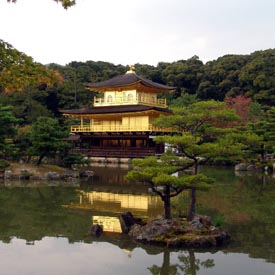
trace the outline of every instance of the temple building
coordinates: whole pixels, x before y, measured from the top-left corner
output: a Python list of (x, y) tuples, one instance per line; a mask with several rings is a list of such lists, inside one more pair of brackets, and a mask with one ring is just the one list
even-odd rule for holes
[(132, 66), (126, 74), (118, 76), (106, 81), (86, 85), (87, 89), (95, 92), (99, 92), (99, 96), (94, 98), (93, 106), (88, 108), (75, 110), (62, 110), (63, 115), (78, 118), (79, 124), (71, 126), (71, 136), (69, 140), (74, 144), (73, 152), (83, 153), (90, 157), (103, 157), (126, 158), (144, 157), (164, 153), (164, 145), (155, 143), (153, 137), (169, 133), (171, 130), (153, 126), (152, 121), (161, 115), (171, 115), (171, 111), (167, 107), (165, 99), (159, 97), (160, 94), (171, 92), (176, 88), (160, 84), (138, 76), (134, 71)]

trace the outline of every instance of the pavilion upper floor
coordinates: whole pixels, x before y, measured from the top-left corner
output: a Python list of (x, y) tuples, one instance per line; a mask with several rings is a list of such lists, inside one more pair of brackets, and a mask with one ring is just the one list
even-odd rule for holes
[(109, 80), (96, 83), (90, 83), (85, 86), (89, 90), (100, 93), (97, 97), (94, 98), (94, 107), (116, 106), (127, 105), (134, 105), (138, 104), (141, 105), (158, 107), (163, 108), (167, 108), (166, 99), (161, 97), (162, 94), (169, 93), (175, 90), (175, 87), (172, 87), (157, 83), (137, 75), (134, 71), (132, 66), (130, 66), (130, 70), (123, 75), (118, 76), (110, 79)]
[(111, 106), (131, 105), (135, 105), (139, 104), (144, 105), (158, 107), (163, 108), (167, 108), (166, 99), (164, 98), (158, 98), (157, 94), (156, 93), (152, 93), (140, 92), (136, 90), (127, 90), (125, 91), (107, 91), (100, 97), (94, 97), (94, 107)]

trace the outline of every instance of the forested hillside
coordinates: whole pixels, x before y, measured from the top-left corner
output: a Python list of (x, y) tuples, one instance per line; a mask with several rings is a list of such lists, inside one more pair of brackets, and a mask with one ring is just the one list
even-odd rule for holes
[[(13, 135), (2, 133), (2, 148), (0, 152), (2, 156), (11, 155), (31, 155), (36, 154), (34, 148), (30, 151), (32, 143), (31, 136), (35, 136), (33, 124), (43, 124), (43, 120), (38, 120), (39, 117), (50, 118), (58, 121), (61, 128), (57, 131), (56, 136), (60, 137), (68, 135), (68, 127), (59, 112), (60, 109), (80, 108), (92, 105), (94, 94), (84, 88), (87, 82), (99, 82), (125, 73), (129, 68), (128, 66), (116, 65), (108, 62), (96, 61), (79, 62), (74, 61), (64, 66), (56, 64), (49, 64), (45, 65), (37, 63), (30, 57), (21, 52), (2, 40), (0, 40), (0, 111), (3, 115), (2, 123), (9, 125), (17, 125)], [(245, 55), (226, 55), (204, 64), (196, 55), (186, 60), (179, 60), (171, 63), (160, 62), (155, 66), (144, 64), (135, 64), (135, 70), (137, 74), (156, 82), (176, 87), (175, 93), (166, 96), (170, 106), (185, 106), (196, 101), (212, 99), (225, 102), (231, 107), (235, 108), (243, 125), (253, 121), (254, 127), (262, 136), (268, 127), (266, 123), (268, 115), (273, 122), (275, 99), (275, 49), (268, 49)], [(7, 137), (16, 140), (17, 146), (16, 151), (11, 144), (6, 143)], [(256, 128), (255, 123), (260, 123)]]
[[(128, 70), (126, 66), (99, 61), (78, 62), (74, 61), (64, 66), (53, 64), (44, 65), (36, 63), (29, 57), (15, 49), (4, 41), (0, 41), (0, 103), (13, 106), (16, 116), (23, 119), (25, 123), (31, 123), (39, 114), (58, 116), (58, 109), (78, 108), (92, 104), (94, 94), (84, 89), (85, 83), (106, 80), (120, 74), (124, 74)], [(176, 99), (182, 95), (189, 94), (196, 95), (197, 100), (213, 99), (222, 101), (227, 97), (235, 97), (239, 95), (244, 95), (266, 108), (275, 104), (275, 49), (254, 52), (249, 55), (227, 55), (205, 64), (196, 56), (186, 60), (181, 60), (171, 63), (160, 62), (157, 66), (142, 64), (135, 64), (136, 73), (153, 81), (176, 87), (176, 92), (170, 96), (170, 100)]]
[[(227, 55), (205, 64), (196, 56), (192, 57), (187, 60), (181, 60), (171, 63), (160, 62), (157, 66), (153, 66), (145, 64), (135, 64), (136, 73), (144, 77), (160, 83), (176, 87), (177, 88), (171, 99), (176, 99), (184, 93), (196, 95), (197, 99), (213, 99), (222, 101), (227, 97), (235, 97), (239, 95), (245, 95), (266, 108), (275, 104), (275, 49), (273, 50), (258, 51), (248, 55)], [(117, 75), (125, 73), (128, 68), (124, 66), (103, 62), (86, 61), (88, 62), (72, 62), (65, 66), (60, 66), (52, 64), (48, 68), (57, 69), (64, 77), (65, 83), (70, 86), (63, 90), (64, 93), (69, 94), (69, 90), (71, 90), (72, 97), (77, 96), (74, 100), (80, 104), (87, 104), (85, 96), (83, 97), (81, 86), (87, 82), (96, 82), (108, 79)], [(73, 89), (76, 93), (72, 94)], [(76, 88), (71, 88), (75, 85)]]

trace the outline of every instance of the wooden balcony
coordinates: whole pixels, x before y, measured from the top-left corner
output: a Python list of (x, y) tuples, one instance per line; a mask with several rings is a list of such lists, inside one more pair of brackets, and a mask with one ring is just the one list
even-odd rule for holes
[(147, 124), (149, 125), (128, 126), (122, 125), (72, 125), (71, 128), (71, 133), (93, 133), (112, 132), (166, 132), (164, 133), (175, 132), (170, 128), (165, 128), (155, 127), (151, 124)]
[(125, 99), (127, 98), (115, 98), (111, 100), (107, 101), (103, 98), (98, 98), (94, 97), (94, 106), (96, 107), (101, 106), (105, 106), (124, 105), (138, 104), (152, 106), (163, 108), (167, 108), (166, 99), (159, 99), (152, 97), (146, 96), (144, 96), (140, 98)]

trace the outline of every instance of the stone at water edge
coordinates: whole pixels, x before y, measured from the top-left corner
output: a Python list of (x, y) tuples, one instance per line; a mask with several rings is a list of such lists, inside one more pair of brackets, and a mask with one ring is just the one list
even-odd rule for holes
[(129, 235), (133, 238), (138, 241), (142, 241), (149, 242), (153, 241), (157, 238), (163, 236), (167, 236), (172, 232), (183, 233), (181, 234), (185, 233), (185, 232), (181, 226), (175, 221), (161, 218), (160, 218), (152, 220), (145, 225), (143, 226), (139, 225), (139, 226), (135, 225), (130, 229)]
[(98, 224), (96, 224), (92, 226), (91, 230), (91, 234), (94, 236), (98, 237), (102, 234), (103, 230), (103, 227)]
[(207, 216), (201, 215), (195, 215), (195, 216), (192, 221), (191, 221), (188, 223), (191, 227), (192, 230), (208, 230), (213, 224), (211, 218)]
[(141, 223), (141, 219), (138, 219), (133, 216), (131, 212), (125, 212), (119, 216), (119, 220), (121, 225), (122, 232), (127, 234), (131, 229), (131, 227), (135, 224), (139, 224)]

